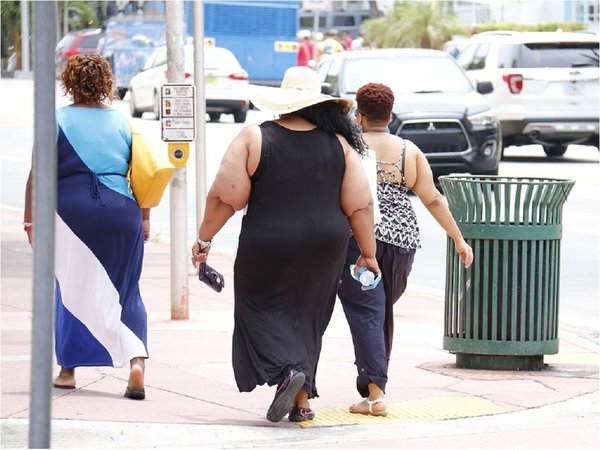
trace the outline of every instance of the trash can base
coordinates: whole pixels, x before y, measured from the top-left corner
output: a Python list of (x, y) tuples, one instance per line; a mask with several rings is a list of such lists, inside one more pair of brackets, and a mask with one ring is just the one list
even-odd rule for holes
[(492, 370), (541, 370), (544, 368), (543, 355), (530, 355), (524, 356), (490, 355), (472, 354), (456, 353), (456, 366), (460, 368)]

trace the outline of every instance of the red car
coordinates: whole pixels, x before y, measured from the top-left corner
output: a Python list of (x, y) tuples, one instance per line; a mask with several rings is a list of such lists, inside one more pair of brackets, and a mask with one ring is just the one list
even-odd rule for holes
[(61, 39), (57, 45), (55, 52), (55, 59), (57, 74), (59, 74), (68, 60), (73, 56), (79, 54), (93, 54), (98, 52), (98, 47), (99, 41), (103, 34), (102, 29), (98, 28), (94, 28), (70, 32)]

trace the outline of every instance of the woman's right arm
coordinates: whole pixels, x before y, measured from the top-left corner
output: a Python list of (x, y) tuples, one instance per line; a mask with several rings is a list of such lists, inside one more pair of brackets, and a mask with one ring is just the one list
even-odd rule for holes
[[(249, 198), (251, 186), (249, 173), (253, 172), (257, 163), (257, 148), (259, 159), (261, 140), (260, 129), (255, 124), (244, 128), (231, 143), (222, 159), (221, 164), (214, 181), (207, 195), (204, 216), (198, 231), (198, 238), (203, 241), (210, 242), (217, 233), (235, 212), (244, 208), (247, 204)], [(199, 243), (195, 242), (192, 249), (192, 262), (195, 264), (199, 262), (205, 262), (209, 247), (201, 248)]]
[(23, 220), (25, 229), (29, 243), (32, 244), (32, 225), (27, 224), (32, 224), (33, 220), (32, 219), (32, 171), (30, 170), (26, 184), (25, 195), (25, 203), (24, 216)]

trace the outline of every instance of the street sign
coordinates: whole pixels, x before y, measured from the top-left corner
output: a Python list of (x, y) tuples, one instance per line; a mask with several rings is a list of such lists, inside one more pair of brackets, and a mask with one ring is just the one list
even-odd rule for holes
[(161, 88), (161, 136), (163, 141), (172, 142), (187, 142), (195, 140), (195, 93), (194, 86), (189, 84), (164, 84)]

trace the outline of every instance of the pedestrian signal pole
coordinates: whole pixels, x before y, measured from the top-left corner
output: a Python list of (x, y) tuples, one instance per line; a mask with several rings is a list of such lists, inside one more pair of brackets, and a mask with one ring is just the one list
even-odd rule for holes
[(205, 84), (204, 71), (204, 0), (198, 0), (193, 2), (193, 25), (194, 47), (194, 81), (198, 100), (196, 103), (196, 112), (198, 135), (196, 141), (196, 231), (198, 230), (204, 215), (207, 192), (206, 165), (206, 108), (204, 82)]
[[(184, 146), (169, 146), (169, 155), (171, 160), (184, 161), (176, 169), (170, 183), (170, 245), (171, 267), (171, 319), (180, 320), (189, 320), (189, 291), (188, 274), (191, 254), (188, 248), (187, 235), (187, 185), (185, 163), (187, 159)], [(174, 0), (165, 2), (166, 10), (167, 28), (166, 32), (168, 84), (184, 85), (185, 80), (183, 0)], [(177, 117), (170, 117), (174, 114), (173, 103), (176, 97), (169, 99), (169, 108), (166, 107), (166, 98), (161, 96), (161, 121), (163, 129), (163, 137), (165, 128), (174, 129), (174, 121)], [(165, 93), (167, 85), (161, 90)], [(170, 94), (175, 92), (169, 88)]]

